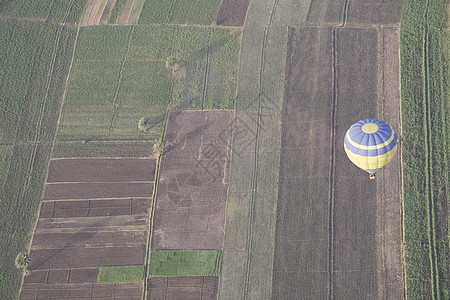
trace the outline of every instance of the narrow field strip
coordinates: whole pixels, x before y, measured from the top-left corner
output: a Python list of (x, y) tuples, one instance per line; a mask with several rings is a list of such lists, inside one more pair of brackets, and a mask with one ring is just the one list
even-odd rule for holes
[(447, 86), (445, 68), (447, 54), (442, 45), (447, 43), (445, 34), (447, 17), (446, 13), (447, 3), (443, 1), (430, 1), (418, 3), (413, 1), (405, 1), (401, 32), (402, 86), (409, 87), (402, 90), (402, 99), (411, 99), (407, 101), (402, 100), (404, 147), (403, 163), (404, 177), (404, 205), (405, 209), (404, 226), (405, 243), (403, 247), (406, 279), (407, 297), (412, 298), (432, 297), (432, 299), (446, 299), (450, 293), (448, 287), (449, 277), (447, 270), (448, 262), (448, 193), (444, 187), (448, 185), (448, 153), (446, 145), (448, 141), (448, 125), (447, 121), (448, 109), (444, 108), (448, 100), (446, 94)]
[(431, 272), (432, 293), (433, 299), (441, 299), (438, 267), (437, 258), (436, 233), (436, 215), (433, 182), (433, 166), (432, 162), (433, 152), (433, 146), (431, 140), (431, 128), (432, 124), (430, 96), (431, 82), (429, 71), (430, 61), (429, 51), (430, 43), (428, 29), (428, 18), (430, 1), (428, 0), (424, 17), (425, 21), (424, 35), (423, 42), (423, 69), (424, 91), (424, 117), (425, 139), (425, 149), (426, 187), (428, 202), (427, 210), (428, 218), (428, 238)]

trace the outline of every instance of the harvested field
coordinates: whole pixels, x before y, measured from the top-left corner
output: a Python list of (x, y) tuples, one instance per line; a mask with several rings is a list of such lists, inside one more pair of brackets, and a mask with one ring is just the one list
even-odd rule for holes
[(158, 187), (152, 238), (152, 250), (179, 249), (191, 250), (198, 249), (222, 249), (225, 204), (227, 196), (229, 160), (229, 154), (231, 142), (231, 126), (234, 115), (233, 111), (187, 111), (183, 112), (170, 112), (164, 145), (164, 151), (161, 162), (160, 181)]
[(378, 24), (382, 25), (397, 24), (400, 22), (402, 3), (402, 1), (396, 1), (374, 0), (375, 1), (355, 0), (357, 1), (352, 1), (348, 8), (348, 24), (356, 24), (359, 26), (363, 26), (367, 24)]
[(248, 7), (250, 0), (223, 0), (217, 17), (216, 24), (224, 26), (243, 26), (247, 12)]
[(81, 21), (80, 25), (84, 26), (95, 25), (106, 24), (107, 22), (113, 6), (116, 0), (88, 0)]
[(24, 283), (20, 299), (25, 300), (54, 299), (113, 299), (134, 300), (138, 300), (142, 299), (142, 283), (126, 283), (104, 284), (94, 284), (90, 283), (80, 284), (40, 284)]
[(330, 119), (332, 92), (331, 71), (331, 28), (307, 28), (291, 29), (289, 34), (288, 55), (286, 74), (286, 87), (283, 117), (283, 148), (281, 158), (279, 192), (275, 246), (275, 254), (272, 295), (276, 298), (294, 298), (298, 295), (309, 295), (318, 299), (328, 298), (329, 277), (328, 268), (329, 234), (328, 230), (329, 218), (328, 214), (329, 206), (328, 195), (331, 121)]
[[(155, 159), (130, 159), (114, 158), (106, 159), (83, 158), (79, 159), (55, 159), (50, 162), (49, 173), (40, 212), (31, 247), (32, 262), (29, 267), (32, 272), (29, 278), (25, 281), (20, 299), (33, 299), (41, 297), (53, 297), (57, 299), (64, 297), (75, 298), (86, 297), (106, 299), (111, 292), (115, 299), (138, 299), (142, 296), (143, 284), (141, 277), (134, 277), (130, 281), (142, 281), (137, 283), (123, 284), (96, 285), (100, 267), (133, 266), (143, 267), (145, 263), (149, 230), (149, 217), (155, 168)], [(122, 197), (129, 192), (146, 197), (138, 198)], [(81, 200), (65, 201), (67, 197)], [(69, 194), (70, 189), (75, 194)], [(84, 283), (89, 281), (89, 286)]]
[(165, 299), (178, 300), (196, 300), (200, 299), (207, 300), (213, 300), (217, 299), (218, 277), (210, 276), (197, 276), (191, 277), (185, 276), (187, 277), (149, 277), (147, 285), (147, 299), (156, 300)]
[(60, 182), (120, 182), (143, 181), (154, 181), (156, 163), (155, 160), (149, 159), (84, 159), (53, 159), (50, 163), (48, 174), (47, 183)]
[(150, 200), (143, 198), (135, 199), (129, 198), (131, 199), (118, 199), (96, 200), (63, 201), (46, 201), (42, 203), (40, 214), (40, 219), (51, 218), (68, 218), (93, 217), (108, 216), (131, 215), (138, 215), (147, 213), (150, 206)]
[(114, 198), (145, 197), (152, 197), (153, 183), (151, 182), (146, 183), (138, 182), (124, 183), (120, 182), (114, 183), (109, 182), (107, 183), (63, 183), (47, 184), (45, 187), (43, 200), (82, 199), (91, 199)]
[(130, 23), (129, 22), (129, 21), (131, 14), (135, 1), (136, 0), (126, 0), (119, 16), (117, 20), (117, 24), (125, 25)]

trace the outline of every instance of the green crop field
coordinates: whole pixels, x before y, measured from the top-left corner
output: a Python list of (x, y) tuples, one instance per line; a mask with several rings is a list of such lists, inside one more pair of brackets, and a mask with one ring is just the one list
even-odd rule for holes
[(140, 281), (144, 279), (144, 265), (136, 265), (134, 266), (121, 266), (105, 267), (101, 267), (99, 272), (98, 279), (98, 283), (110, 283), (127, 282), (131, 282)]
[(54, 21), (72, 23), (77, 23), (80, 19), (87, 1), (87, 0), (19, 0), (15, 1), (2, 1), (0, 4), (0, 16), (6, 16), (22, 18), (42, 18), (49, 19)]
[(193, 2), (188, 0), (146, 0), (139, 21), (140, 24), (197, 24), (206, 25), (215, 24), (216, 19), (218, 14), (221, 2), (220, 0), (202, 0)]
[(150, 251), (150, 261), (148, 271), (150, 276), (217, 276), (220, 272), (221, 259), (222, 255), (221, 251), (182, 251), (176, 250), (178, 251)]
[[(236, 89), (238, 56), (240, 31), (204, 28), (169, 26), (101, 26), (81, 28), (78, 40), (59, 129), (58, 140), (68, 140), (155, 139), (161, 135), (168, 104), (175, 108), (231, 108), (234, 104)], [(137, 122), (142, 117), (150, 117), (153, 126), (146, 135), (137, 131)], [(179, 66), (178, 70), (169, 70), (166, 66), (166, 59), (171, 56), (175, 57)]]
[(403, 141), (404, 205), (404, 262), (406, 266), (406, 285), (408, 298), (421, 298), (446, 299), (450, 296), (448, 267), (449, 261), (448, 232), (448, 159), (448, 129), (447, 71), (446, 34), (446, 1), (429, 1), (425, 2), (405, 1), (402, 18), (401, 36), (402, 112)]
[(52, 142), (62, 94), (75, 35), (75, 31), (43, 23), (30, 24), (25, 22), (8, 21), (0, 23), (0, 59), (2, 66), (0, 97), (0, 141), (8, 145), (0, 148), (0, 171), (1, 175), (0, 190), (1, 220), (0, 251), (2, 255), (0, 262), (0, 299), (11, 299), (17, 296), (22, 274), (14, 267), (14, 259), (18, 252), (26, 250), (30, 240), (40, 200), (51, 147), (47, 144), (38, 145), (39, 142)]

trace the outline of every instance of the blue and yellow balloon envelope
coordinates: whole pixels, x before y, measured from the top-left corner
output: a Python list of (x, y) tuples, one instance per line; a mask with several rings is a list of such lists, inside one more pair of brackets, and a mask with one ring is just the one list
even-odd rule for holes
[(348, 130), (345, 136), (344, 145), (345, 151), (350, 160), (357, 166), (372, 175), (390, 162), (394, 156), (397, 150), (397, 136), (391, 126), (385, 122), (377, 119), (365, 119), (353, 124)]

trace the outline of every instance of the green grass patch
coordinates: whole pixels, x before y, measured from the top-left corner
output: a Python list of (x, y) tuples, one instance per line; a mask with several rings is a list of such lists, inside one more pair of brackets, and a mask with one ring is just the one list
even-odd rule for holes
[[(404, 200), (404, 230), (405, 234), (404, 257), (406, 268), (407, 297), (414, 299), (427, 298), (431, 296), (435, 299), (445, 299), (450, 298), (448, 266), (449, 247), (448, 242), (448, 155), (448, 135), (449, 129), (447, 99), (447, 53), (443, 53), (446, 46), (446, 1), (431, 1), (427, 9), (427, 2), (404, 1), (401, 32), (401, 68), (403, 145), (402, 149)], [(429, 76), (425, 77), (425, 65)], [(425, 52), (429, 56), (425, 59)]]
[(133, 266), (122, 266), (104, 267), (100, 267), (98, 278), (98, 283), (108, 283), (129, 282), (133, 282), (140, 281), (144, 279), (144, 265), (135, 265)]
[(204, 251), (197, 250), (187, 251), (182, 251), (176, 250), (174, 251), (151, 251), (150, 255), (149, 274), (151, 276), (216, 276), (220, 274), (220, 270), (222, 255), (221, 251), (206, 250)]
[(201, 0), (197, 1), (181, 0), (146, 0), (139, 21), (142, 24), (159, 24), (163, 23), (176, 24), (195, 24), (206, 25), (215, 24), (218, 12), (221, 4), (221, 0)]
[(119, 16), (126, 1), (127, 0), (116, 0), (109, 16), (108, 21), (109, 24), (114, 24), (116, 23)]
[(8, 0), (0, 2), (0, 16), (8, 16), (26, 18), (47, 18), (55, 21), (71, 23), (77, 23), (80, 19), (87, 1), (88, 0), (77, 0), (73, 1), (61, 0), (20, 0), (10, 1)]

